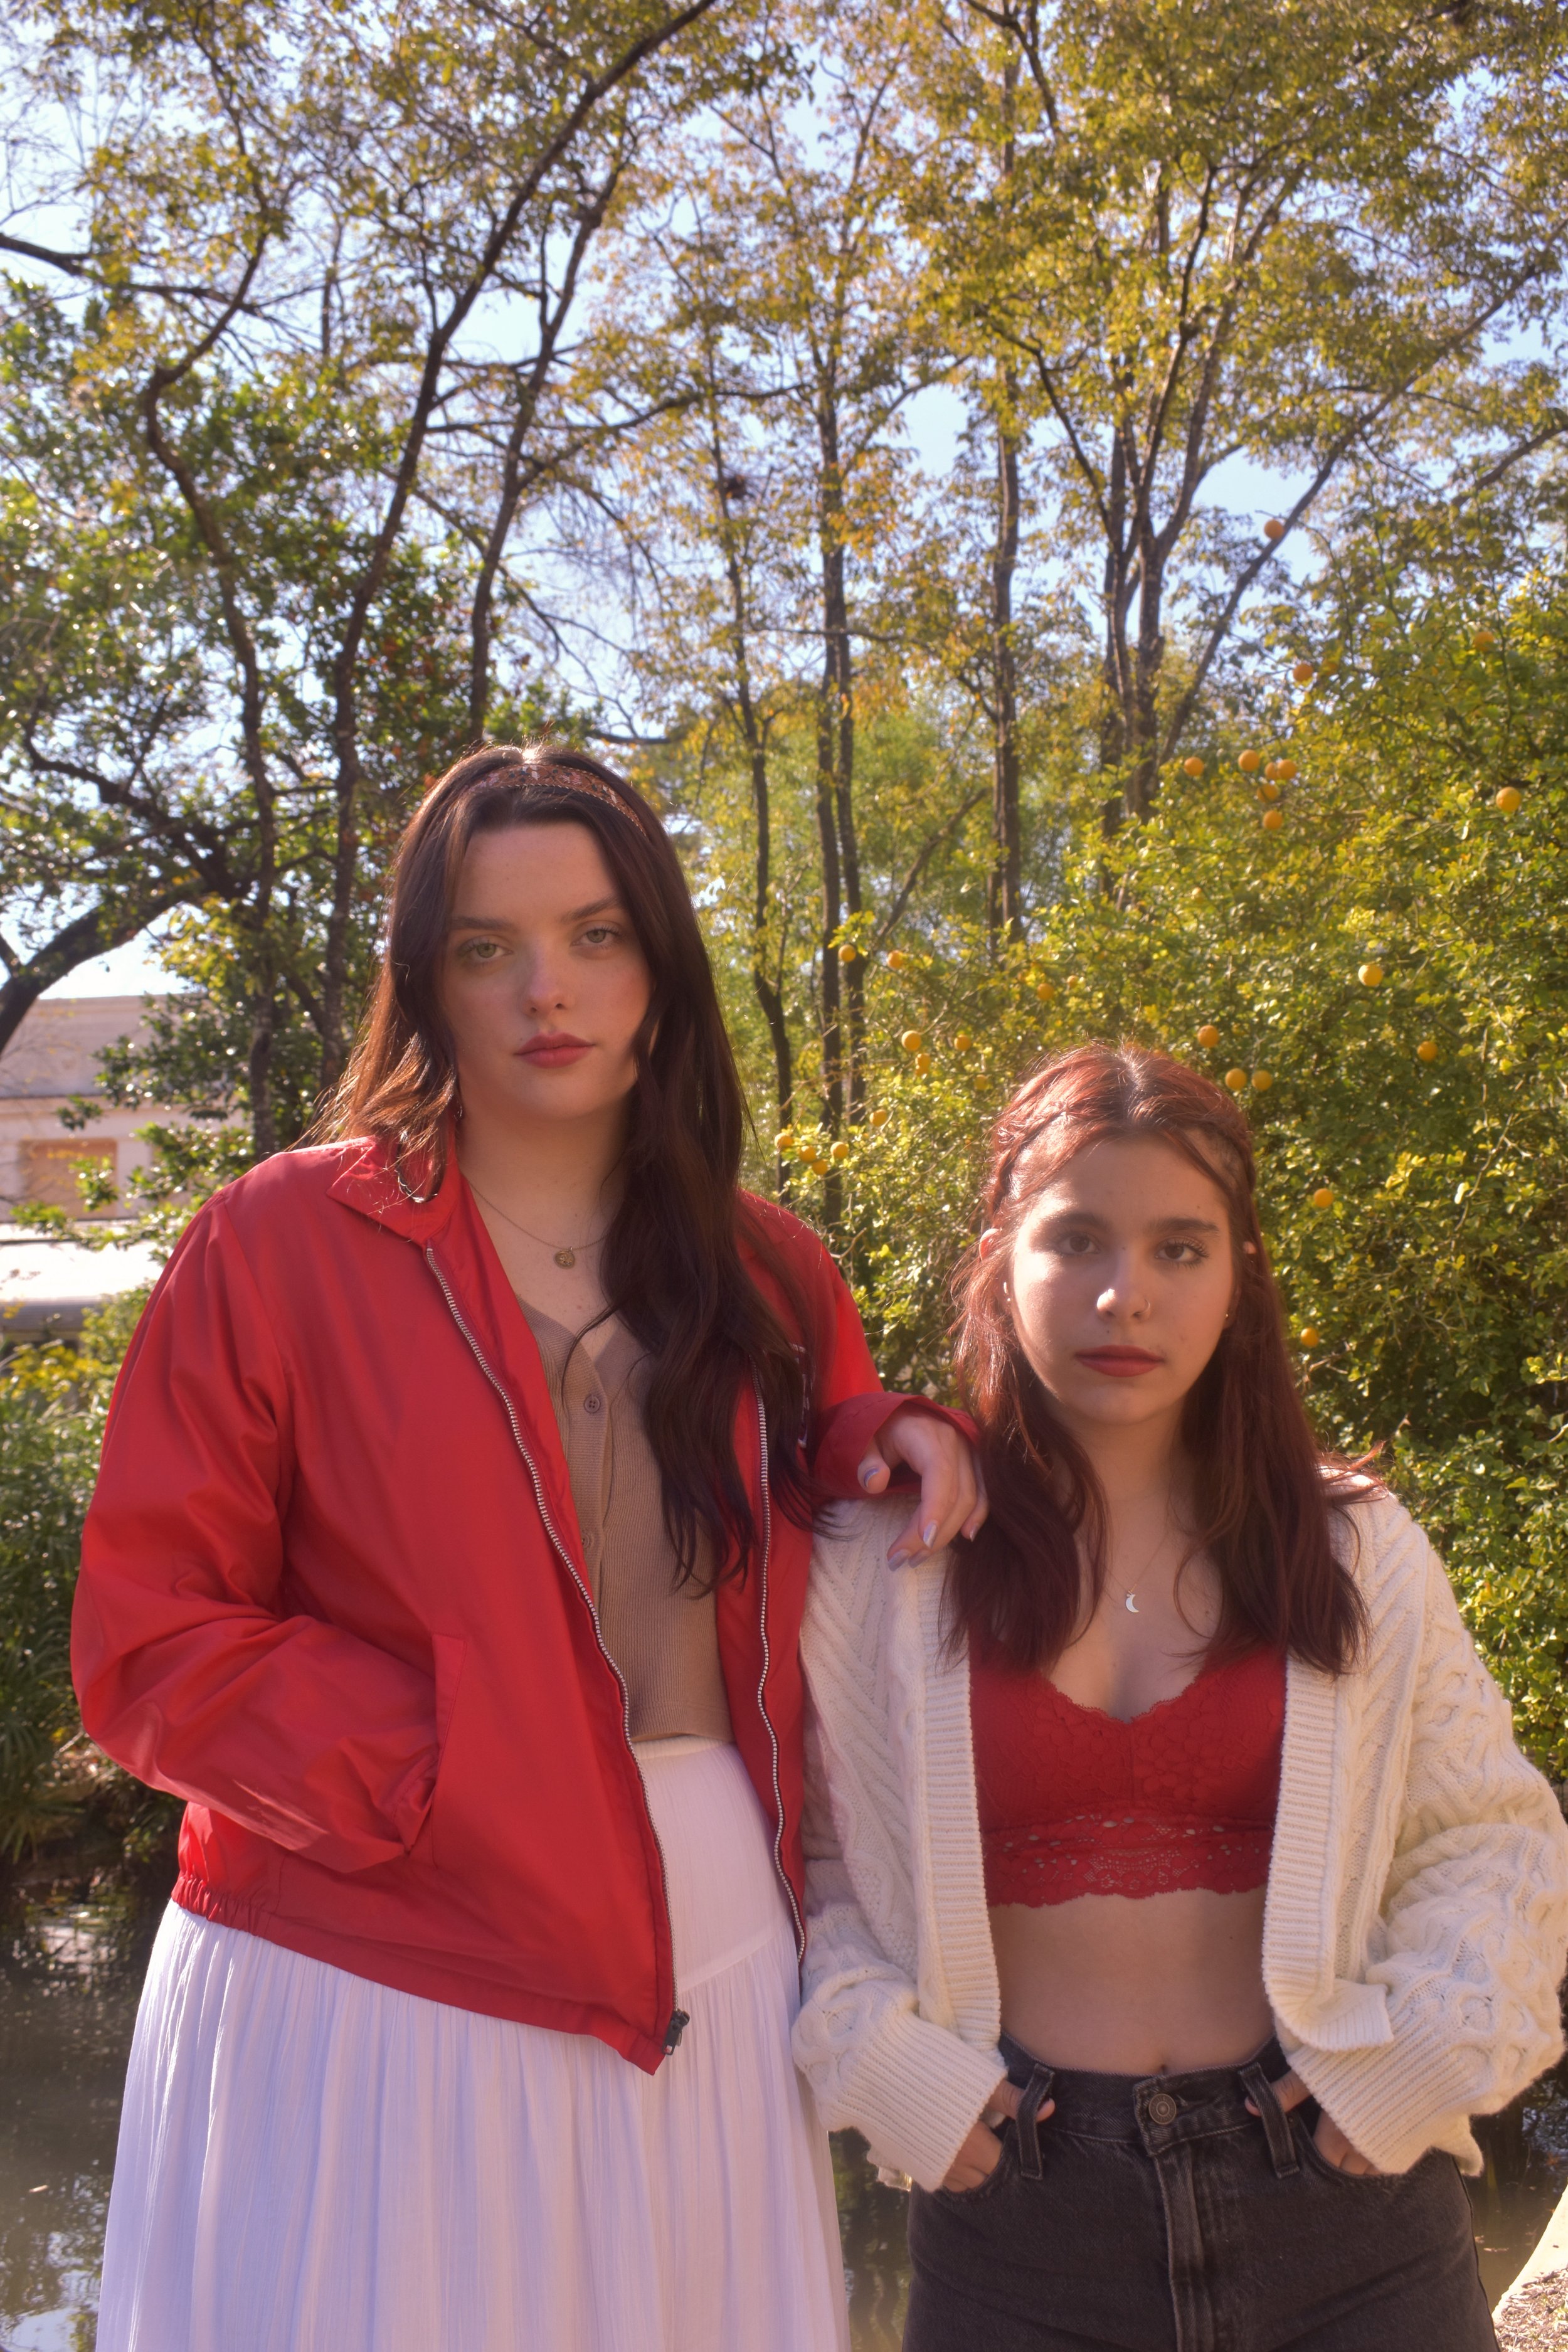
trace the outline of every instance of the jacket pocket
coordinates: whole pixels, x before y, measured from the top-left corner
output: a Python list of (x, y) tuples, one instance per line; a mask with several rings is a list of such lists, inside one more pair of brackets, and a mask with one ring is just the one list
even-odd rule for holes
[(431, 1639), (435, 1656), (437, 1766), (431, 1801), (421, 1843), (426, 1844), (426, 1858), (436, 1870), (440, 1868), (440, 1830), (446, 1763), (468, 1645), (464, 1637), (433, 1633)]

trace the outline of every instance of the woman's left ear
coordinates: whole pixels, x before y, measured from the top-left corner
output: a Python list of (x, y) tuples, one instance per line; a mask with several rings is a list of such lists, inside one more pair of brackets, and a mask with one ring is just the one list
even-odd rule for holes
[(993, 1255), (1000, 1238), (998, 1229), (994, 1228), (986, 1228), (980, 1235), (977, 1246), (977, 1254), (983, 1262)]

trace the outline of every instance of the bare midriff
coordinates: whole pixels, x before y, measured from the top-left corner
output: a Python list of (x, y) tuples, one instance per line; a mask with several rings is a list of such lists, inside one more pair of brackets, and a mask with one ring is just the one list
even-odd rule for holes
[(1141, 2076), (1240, 2063), (1268, 2042), (1274, 2026), (1261, 1976), (1265, 1889), (1262, 1885), (1236, 1894), (1188, 1888), (1140, 1896), (1089, 1895), (1047, 1906), (1000, 1905), (988, 1913), (1000, 1981), (1002, 2024), (1010, 2036), (1047, 2063), (1062, 2068)]

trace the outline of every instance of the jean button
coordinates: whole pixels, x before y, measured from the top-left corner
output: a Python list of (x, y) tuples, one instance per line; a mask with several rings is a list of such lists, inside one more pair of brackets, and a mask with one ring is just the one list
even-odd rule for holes
[(1174, 2122), (1180, 2112), (1178, 2103), (1168, 2092), (1157, 2092), (1151, 2097), (1148, 2106), (1148, 2114), (1151, 2121), (1157, 2126), (1165, 2126)]

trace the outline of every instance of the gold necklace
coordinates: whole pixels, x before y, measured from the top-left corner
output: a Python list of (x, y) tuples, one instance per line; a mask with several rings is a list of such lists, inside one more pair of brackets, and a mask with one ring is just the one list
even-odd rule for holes
[(470, 1188), (485, 1204), (516, 1230), (542, 1246), (552, 1250), (555, 1264), (565, 1270), (575, 1266), (578, 1250), (596, 1246), (605, 1237), (603, 1234), (584, 1240), (575, 1244), (557, 1244), (524, 1227), (516, 1219), (484, 1194), (469, 1177)]

